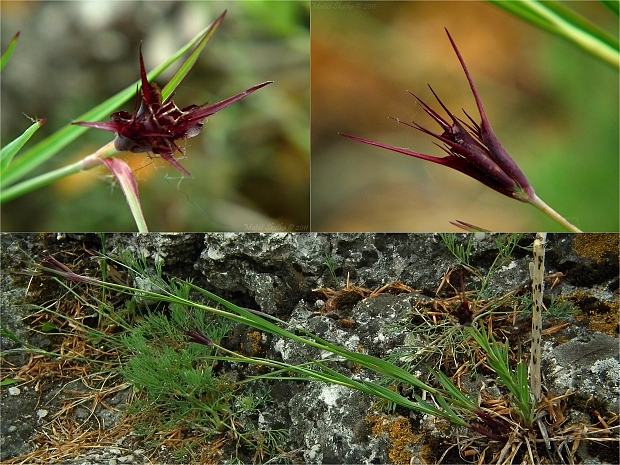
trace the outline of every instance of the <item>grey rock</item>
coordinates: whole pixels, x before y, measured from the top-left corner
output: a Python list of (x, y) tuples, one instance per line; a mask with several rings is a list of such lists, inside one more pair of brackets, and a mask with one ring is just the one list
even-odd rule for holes
[(618, 339), (602, 333), (592, 333), (557, 346), (549, 355), (545, 354), (546, 361), (552, 366), (549, 378), (552, 383), (553, 391), (560, 394), (567, 391), (576, 392), (586, 396), (593, 395), (609, 404), (612, 411), (618, 411), (620, 407), (619, 401), (620, 391), (620, 367), (619, 354), (620, 348)]

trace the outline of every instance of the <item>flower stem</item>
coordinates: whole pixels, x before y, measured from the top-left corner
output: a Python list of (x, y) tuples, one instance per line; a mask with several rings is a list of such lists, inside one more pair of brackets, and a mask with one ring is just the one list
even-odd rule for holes
[(540, 210), (555, 221), (560, 224), (567, 229), (573, 232), (582, 232), (581, 230), (572, 224), (562, 216), (550, 207), (535, 194), (534, 194), (532, 198), (528, 199), (528, 202)]
[(79, 161), (45, 173), (14, 185), (2, 190), (0, 194), (0, 203), (4, 203), (39, 189), (55, 182), (61, 179), (88, 169), (101, 164), (101, 158), (106, 158), (118, 153), (114, 148), (112, 141), (101, 148), (96, 152)]

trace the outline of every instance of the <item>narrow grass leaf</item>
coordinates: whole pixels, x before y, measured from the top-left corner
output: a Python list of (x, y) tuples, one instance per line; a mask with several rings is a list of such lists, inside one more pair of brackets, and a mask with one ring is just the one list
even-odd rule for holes
[(423, 401), (416, 396), (416, 403), (411, 400), (384, 386), (368, 381), (356, 381), (336, 371), (329, 368), (321, 363), (317, 363), (325, 371), (330, 375), (328, 382), (332, 382), (338, 379), (339, 383), (358, 390), (387, 400), (412, 410), (427, 414), (434, 416), (446, 418), (460, 425), (465, 425), (464, 421), (450, 409), (444, 401), (445, 411), (432, 406), (428, 403)]
[[(361, 365), (376, 372), (384, 374), (393, 379), (419, 388), (434, 394), (438, 392), (436, 389), (426, 384), (403, 369), (391, 363), (373, 356), (351, 351), (330, 343), (310, 333), (304, 333), (312, 339), (307, 339), (284, 329), (249, 311), (237, 306), (214, 294), (190, 283), (187, 283), (195, 290), (203, 294), (246, 319), (246, 323), (259, 330), (266, 331), (293, 341), (300, 342), (312, 346), (321, 350), (325, 350), (344, 357), (348, 360)], [(197, 306), (197, 308), (201, 308), (211, 311), (210, 307), (202, 306)]]
[[(618, 39), (590, 21), (569, 8), (560, 2), (556, 1), (554, 2), (544, 2), (543, 7), (552, 12), (567, 24), (599, 40), (609, 46), (617, 50), (619, 45)], [(616, 6), (618, 3), (616, 0)]]
[(227, 12), (226, 9), (209, 27), (196, 47), (174, 75), (162, 90), (162, 100), (166, 100), (175, 90), (192, 68), (196, 62), (201, 52), (202, 52), (212, 36), (221, 24)]
[(527, 5), (520, 1), (487, 0), (487, 2), (496, 6), (524, 20), (525, 21), (530, 23), (541, 29), (553, 32), (553, 23), (543, 17), (530, 9)]
[(533, 422), (534, 407), (530, 398), (530, 393), (528, 379), (527, 366), (523, 363), (519, 363), (517, 366), (517, 377), (520, 390), (520, 394), (519, 398), (522, 405), (524, 414), (523, 418), (527, 427)]
[(467, 426), (465, 422), (447, 403), (452, 399), (448, 398), (447, 399), (440, 395), (436, 396), (435, 395), (435, 399), (440, 406), (443, 410), (444, 415), (443, 416), (450, 420), (453, 423), (462, 426)]
[(491, 3), (531, 23), (540, 28), (559, 36), (572, 42), (594, 56), (618, 69), (620, 65), (620, 54), (618, 50), (618, 40), (600, 28), (558, 2), (540, 2), (531, 0), (525, 1), (510, 1), (486, 0)]
[(14, 36), (10, 42), (7, 48), (7, 49), (0, 60), (0, 72), (8, 62), (15, 48), (20, 32), (18, 31)]
[(6, 327), (0, 326), (0, 335), (1, 337), (5, 337), (22, 346), (27, 347), (29, 346), (26, 342), (21, 339), (10, 330)]
[(5, 171), (7, 167), (13, 159), (13, 158), (18, 152), (32, 136), (46, 121), (44, 118), (36, 121), (18, 137), (0, 150), (0, 175), (4, 178)]
[(0, 380), (0, 385), (1, 387), (8, 386), (21, 383), (22, 381), (15, 379), (10, 379), (8, 378), (1, 381)]
[(438, 370), (433, 370), (429, 368), (429, 370), (433, 375), (437, 379), (447, 392), (449, 400), (456, 400), (458, 404), (462, 407), (472, 411), (478, 407), (476, 403), (475, 403), (452, 382), (449, 377), (442, 372)]

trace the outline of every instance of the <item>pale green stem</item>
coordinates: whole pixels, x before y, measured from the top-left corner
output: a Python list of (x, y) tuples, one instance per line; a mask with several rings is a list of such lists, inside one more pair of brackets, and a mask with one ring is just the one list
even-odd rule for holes
[(96, 152), (79, 161), (32, 178), (2, 190), (0, 194), (0, 203), (7, 202), (44, 187), (68, 176), (90, 169), (95, 166), (101, 164), (101, 158), (105, 158), (117, 153), (113, 147), (113, 142), (110, 142)]
[(616, 68), (619, 68), (619, 57), (618, 50), (592, 36), (578, 27), (565, 20), (548, 9), (543, 5), (534, 0), (525, 0), (531, 9), (550, 22), (560, 31), (570, 38), (576, 43), (584, 49), (596, 56), (609, 63)]
[(531, 204), (540, 210), (555, 221), (560, 224), (567, 229), (573, 232), (582, 232), (581, 230), (572, 224), (550, 207), (544, 202), (534, 193), (533, 196), (526, 201)]

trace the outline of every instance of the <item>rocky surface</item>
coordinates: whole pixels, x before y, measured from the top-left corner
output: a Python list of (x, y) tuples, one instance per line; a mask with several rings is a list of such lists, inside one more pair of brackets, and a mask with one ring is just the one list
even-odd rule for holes
[[(2, 235), (2, 325), (33, 345), (50, 351), (59, 342), (29, 330), (23, 319), (30, 311), (23, 304), (46, 298), (28, 289), (28, 276), (22, 274), (31, 259), (36, 261), (45, 255), (89, 249), (100, 250), (104, 240), (107, 252), (114, 254), (122, 249), (148, 256), (149, 263), (160, 262), (166, 274), (187, 279), (239, 305), (271, 314), (345, 347), (384, 357), (402, 344), (408, 329), (394, 325), (405, 320), (413, 305), (433, 299), (445, 273), (458, 263), (438, 234), (258, 234), (216, 233), (212, 234), (118, 234), (101, 237), (94, 235)], [(545, 300), (549, 307), (551, 297), (567, 296), (581, 311), (569, 318), (565, 330), (544, 339), (543, 356), (544, 379), (548, 389), (560, 395), (568, 389), (578, 391), (583, 403), (595, 398), (598, 410), (618, 411), (620, 368), (618, 352), (618, 235), (576, 235), (549, 234), (546, 261), (547, 274), (563, 273), (555, 287), (546, 291)], [(272, 385), (274, 403), (261, 414), (263, 426), (289, 429), (289, 439), (282, 449), (295, 452), (296, 460), (307, 463), (403, 463), (405, 459), (419, 460), (423, 452), (415, 442), (416, 429), (428, 424), (430, 419), (410, 413), (406, 426), (393, 420), (382, 432), (369, 418), (375, 399), (339, 386), (280, 382)], [(0, 396), (3, 419), (1, 429), (2, 460), (9, 460), (37, 449), (32, 441), (45, 417), (54, 415), (66, 398), (64, 384), (51, 380), (38, 391), (31, 384), (14, 385), (20, 392), (3, 387)], [(489, 293), (498, 295), (528, 286), (530, 253), (523, 248), (532, 244), (533, 235), (523, 236), (510, 261), (499, 267), (489, 283)], [(142, 453), (145, 447), (126, 438), (116, 438), (114, 444), (68, 457), (66, 463), (92, 464), (151, 463)], [(472, 241), (471, 265), (485, 274), (497, 255), (497, 234), (458, 235), (460, 244)], [(293, 363), (327, 356), (314, 350), (275, 337), (262, 340), (265, 355)], [(322, 289), (342, 290), (348, 281), (350, 288), (374, 290), (398, 281), (418, 292), (388, 290), (373, 298), (360, 291), (334, 303)], [(360, 379), (374, 379), (374, 375), (358, 371), (354, 366), (340, 364), (339, 371)], [(581, 447), (581, 458), (595, 463), (613, 463)], [(6, 360), (17, 365), (28, 363), (29, 355), (12, 355)], [(467, 290), (480, 288), (480, 281), (468, 273), (466, 281)], [(3, 336), (2, 350), (16, 348), (16, 344)], [(117, 418), (107, 418), (105, 428), (112, 428)], [(231, 344), (244, 344), (243, 332)], [(579, 414), (588, 420), (588, 410), (584, 406)], [(441, 297), (453, 295), (446, 285)], [(103, 418), (105, 409), (99, 408), (95, 413)], [(395, 434), (397, 426), (407, 434)], [(165, 453), (157, 458), (166, 463)], [(547, 318), (547, 326), (555, 323)]]

